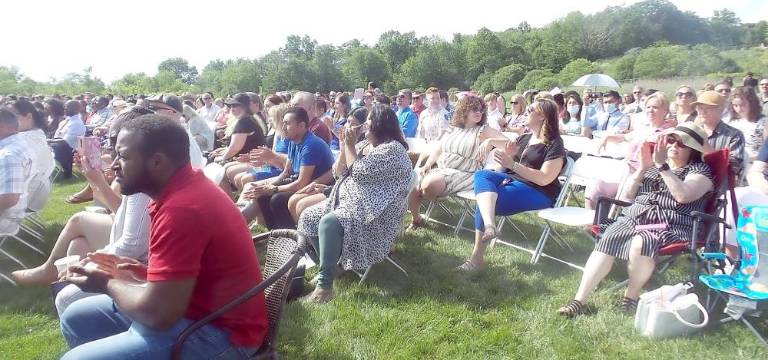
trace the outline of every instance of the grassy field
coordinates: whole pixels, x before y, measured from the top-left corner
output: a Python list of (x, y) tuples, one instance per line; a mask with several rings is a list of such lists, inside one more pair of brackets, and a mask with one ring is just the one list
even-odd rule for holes
[[(320, 306), (295, 302), (287, 305), (280, 331), (280, 352), (285, 359), (505, 359), (528, 358), (555, 359), (617, 359), (665, 358), (686, 359), (717, 358), (767, 358), (768, 349), (760, 345), (747, 329), (738, 324), (730, 324), (687, 338), (660, 341), (641, 337), (633, 329), (633, 319), (620, 313), (616, 308), (621, 295), (620, 290), (609, 290), (610, 286), (626, 277), (621, 263), (592, 299), (598, 310), (596, 314), (569, 320), (555, 314), (556, 309), (572, 298), (581, 273), (544, 259), (537, 265), (529, 264), (529, 254), (498, 245), (490, 251), (488, 267), (470, 276), (452, 271), (470, 254), (469, 232), (455, 238), (449, 229), (434, 224), (427, 229), (408, 234), (398, 240), (394, 256), (411, 274), (407, 278), (387, 263), (376, 265), (367, 284), (358, 285), (355, 275), (344, 273), (336, 283), (337, 298), (329, 304)], [(0, 359), (55, 359), (66, 351), (48, 289), (15, 288), (3, 283), (0, 287)], [(52, 200), (43, 215), (49, 227), (47, 238), (52, 241), (68, 217), (83, 207), (63, 204), (63, 198), (77, 189), (81, 183), (57, 184)], [(574, 232), (570, 239), (577, 251), (572, 254), (550, 243), (550, 252), (584, 263), (591, 246), (590, 240)], [(530, 238), (538, 238), (538, 225), (526, 216), (517, 216), (515, 221)], [(651, 288), (680, 279), (687, 264), (683, 262), (671, 271), (670, 275), (651, 284)], [(9, 261), (0, 261), (0, 271), (7, 273), (16, 268)], [(25, 256), (28, 263), (40, 262), (41, 257)], [(514, 234), (505, 231), (503, 238), (518, 241)], [(28, 253), (22, 249), (8, 246), (12, 251)], [(762, 331), (768, 333), (768, 327), (763, 320)]]

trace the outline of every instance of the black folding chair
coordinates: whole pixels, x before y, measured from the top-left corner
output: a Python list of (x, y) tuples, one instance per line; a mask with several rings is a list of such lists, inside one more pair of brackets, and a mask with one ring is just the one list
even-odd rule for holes
[(192, 333), (216, 319), (225, 313), (261, 292), (265, 292), (266, 305), (268, 313), (268, 330), (260, 349), (250, 358), (255, 359), (277, 359), (277, 334), (282, 311), (298, 262), (304, 255), (307, 244), (303, 236), (295, 230), (273, 230), (273, 231), (255, 236), (253, 239), (255, 243), (267, 242), (266, 260), (262, 270), (265, 279), (259, 284), (223, 306), (214, 312), (190, 325), (180, 335), (173, 347), (173, 359), (181, 359), (183, 344)]

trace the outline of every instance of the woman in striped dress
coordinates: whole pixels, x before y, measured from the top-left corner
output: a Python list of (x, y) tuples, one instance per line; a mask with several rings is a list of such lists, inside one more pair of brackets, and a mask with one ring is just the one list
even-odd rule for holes
[[(423, 225), (424, 221), (418, 212), (422, 199), (432, 200), (473, 189), (473, 173), (483, 167), (482, 159), (491, 147), (491, 140), (507, 139), (499, 131), (487, 126), (486, 106), (481, 98), (474, 96), (467, 96), (458, 101), (452, 122), (453, 131), (443, 137), (428, 158), (424, 165), (417, 170), (421, 178), (419, 186), (409, 194), (408, 205), (413, 220), (408, 229), (413, 230)], [(431, 169), (436, 163), (437, 169)]]
[(653, 273), (656, 257), (660, 248), (672, 243), (690, 241), (693, 224), (692, 211), (703, 211), (713, 189), (711, 169), (701, 161), (703, 145), (707, 135), (701, 128), (689, 122), (680, 125), (668, 135), (659, 135), (652, 155), (650, 146), (642, 146), (639, 168), (628, 180), (622, 198), (634, 204), (624, 209), (618, 219), (605, 227), (601, 238), (587, 261), (579, 288), (574, 299), (567, 305), (559, 309), (558, 313), (569, 317), (585, 313), (585, 301), (610, 270), (616, 258), (628, 260), (629, 283), (621, 303), (621, 310), (634, 315), (640, 291)]

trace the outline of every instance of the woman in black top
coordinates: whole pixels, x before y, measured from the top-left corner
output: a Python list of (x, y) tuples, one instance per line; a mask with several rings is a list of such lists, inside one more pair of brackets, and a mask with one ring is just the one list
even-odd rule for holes
[(498, 148), (492, 153), (496, 161), (503, 166), (504, 172), (489, 170), (480, 170), (475, 173), (474, 184), (477, 203), (477, 209), (475, 217), (475, 244), (472, 255), (458, 269), (464, 271), (472, 271), (482, 266), (487, 243), (498, 235), (495, 220), (496, 214), (505, 216), (527, 211), (550, 207), (560, 192), (560, 184), (557, 178), (565, 163), (566, 151), (559, 133), (558, 108), (554, 101), (547, 99), (538, 99), (531, 105), (526, 126), (532, 132), (523, 134), (515, 141), (506, 141), (490, 144)]
[[(265, 145), (265, 135), (262, 129), (256, 122), (251, 112), (250, 105), (250, 97), (244, 93), (238, 93), (232, 98), (226, 100), (225, 104), (229, 109), (233, 117), (237, 119), (229, 138), (229, 145), (224, 148), (220, 148), (214, 151), (216, 156), (215, 162), (225, 162), (236, 159), (239, 156), (243, 155), (247, 156), (250, 151), (259, 147)], [(234, 176), (249, 169), (248, 162), (233, 162), (226, 165), (226, 180), (233, 181)]]

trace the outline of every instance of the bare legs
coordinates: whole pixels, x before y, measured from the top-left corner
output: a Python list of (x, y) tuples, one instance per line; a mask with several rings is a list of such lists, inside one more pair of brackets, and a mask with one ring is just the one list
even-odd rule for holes
[(295, 194), (291, 196), (288, 202), (288, 209), (294, 221), (294, 223), (298, 224), (299, 218), (302, 212), (309, 207), (319, 203), (326, 199), (325, 194), (321, 193), (316, 194)]
[(432, 173), (423, 178), (418, 188), (412, 191), (408, 196), (408, 208), (412, 216), (414, 224), (422, 224), (423, 222), (419, 210), (422, 199), (426, 199), (432, 201), (437, 199), (445, 190), (447, 185), (444, 177), (439, 174)]

